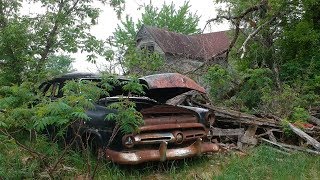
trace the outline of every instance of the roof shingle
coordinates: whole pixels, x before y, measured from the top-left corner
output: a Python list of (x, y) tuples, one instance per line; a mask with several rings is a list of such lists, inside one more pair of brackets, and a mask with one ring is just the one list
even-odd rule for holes
[(164, 29), (156, 28), (157, 27), (144, 26), (151, 35), (155, 40), (156, 42), (164, 52), (164, 53), (168, 53), (174, 55), (179, 55), (191, 58), (202, 60), (206, 60), (211, 58), (217, 54), (228, 48), (229, 44), (229, 39), (227, 35), (226, 31), (215, 32), (203, 34), (190, 35), (186, 35), (169, 31)]

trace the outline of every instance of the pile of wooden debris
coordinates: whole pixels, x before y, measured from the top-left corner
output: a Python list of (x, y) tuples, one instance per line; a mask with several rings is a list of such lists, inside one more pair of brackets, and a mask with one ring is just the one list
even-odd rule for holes
[(292, 124), (288, 122), (285, 123), (282, 119), (273, 115), (252, 115), (229, 109), (214, 106), (208, 99), (208, 98), (203, 95), (200, 101), (196, 92), (191, 91), (171, 99), (168, 103), (173, 105), (186, 104), (206, 108), (212, 110), (215, 115), (215, 124), (211, 129), (211, 134), (214, 138), (212, 139), (221, 145), (224, 149), (236, 149), (243, 150), (249, 147), (256, 146), (257, 144), (266, 143), (287, 152), (297, 151), (301, 151), (310, 153), (320, 155), (320, 119), (318, 119), (320, 110), (315, 109), (309, 119), (309, 123), (299, 124)]

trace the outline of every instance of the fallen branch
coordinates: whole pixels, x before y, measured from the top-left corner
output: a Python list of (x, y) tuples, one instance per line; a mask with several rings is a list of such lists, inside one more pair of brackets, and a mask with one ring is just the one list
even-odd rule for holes
[(263, 138), (261, 138), (261, 141), (263, 141), (275, 146), (280, 148), (286, 151), (287, 152), (291, 152), (292, 150), (287, 148), (280, 144), (281, 143), (271, 141)]
[(259, 139), (262, 141), (278, 147), (285, 150), (290, 152), (290, 151), (294, 150), (298, 151), (305, 152), (313, 154), (320, 155), (320, 152), (309, 149), (303, 148), (299, 146), (297, 146), (281, 143), (277, 142), (273, 142), (269, 140), (263, 138)]
[(294, 126), (290, 123), (289, 122), (289, 126), (291, 130), (299, 136), (304, 139), (313, 146), (316, 150), (320, 151), (320, 143), (315, 139), (310, 136), (306, 133), (300, 129)]

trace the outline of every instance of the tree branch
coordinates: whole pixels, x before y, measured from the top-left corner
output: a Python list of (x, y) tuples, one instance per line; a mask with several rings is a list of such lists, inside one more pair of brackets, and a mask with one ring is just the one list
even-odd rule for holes
[[(268, 2), (267, 0), (260, 0), (262, 1), (258, 4), (248, 8), (244, 12), (237, 16), (231, 16), (229, 11), (229, 15), (228, 16), (224, 15), (217, 16), (216, 18), (211, 19), (207, 21), (205, 26), (203, 30), (203, 32), (207, 25), (218, 20), (223, 20), (221, 19), (230, 20), (231, 22), (235, 27), (234, 35), (232, 40), (229, 45), (228, 49), (221, 51), (224, 53), (219, 53), (219, 55), (226, 53), (226, 61), (228, 58), (229, 53), (234, 46), (237, 40), (240, 33), (240, 23), (242, 20), (244, 18), (249, 14), (259, 10), (260, 9), (266, 6), (267, 6)], [(213, 59), (217, 57), (217, 55), (216, 55), (211, 58), (210, 57), (210, 61), (215, 60)]]
[(243, 51), (242, 52), (242, 53), (240, 57), (242, 60), (244, 56), (247, 51), (246, 52), (246, 47), (249, 41), (250, 40), (259, 32), (260, 32), (261, 29), (272, 22), (276, 19), (276, 16), (273, 16), (272, 18), (264, 23), (251, 33), (249, 34), (244, 42), (238, 51), (239, 52)]
[[(57, 17), (56, 18), (54, 22), (54, 25), (49, 34), (47, 38), (46, 39), (46, 43), (45, 48), (41, 54), (41, 58), (38, 67), (39, 70), (40, 68), (41, 70), (42, 66), (47, 58), (50, 50), (54, 43), (54, 39), (58, 32), (59, 22), (59, 18)], [(60, 1), (58, 7), (59, 5), (58, 13), (57, 11), (56, 16), (58, 16), (61, 14), (63, 9), (64, 3), (63, 1)]]
[(208, 25), (209, 24), (218, 20), (223, 20), (221, 19), (230, 20), (240, 20), (242, 19), (250, 13), (254, 12), (258, 10), (262, 7), (267, 5), (267, 0), (262, 0), (259, 4), (254, 6), (250, 7), (244, 11), (244, 12), (237, 16), (232, 16), (229, 14), (228, 16), (224, 15), (217, 16), (216, 18), (209, 19), (206, 23), (203, 29), (202, 34), (204, 30)]
[(65, 2), (62, 0), (59, 3), (59, 8), (57, 14), (56, 12), (56, 17), (54, 23), (54, 25), (46, 39), (46, 43), (45, 48), (41, 54), (41, 57), (38, 69), (41, 69), (44, 63), (47, 58), (50, 51), (50, 50), (54, 44), (54, 38), (57, 36), (60, 23), (59, 17), (57, 17), (61, 14), (66, 17), (67, 16), (73, 11), (79, 2), (79, 0), (76, 0), (71, 8), (70, 8), (64, 13), (63, 14), (63, 9), (65, 5)]

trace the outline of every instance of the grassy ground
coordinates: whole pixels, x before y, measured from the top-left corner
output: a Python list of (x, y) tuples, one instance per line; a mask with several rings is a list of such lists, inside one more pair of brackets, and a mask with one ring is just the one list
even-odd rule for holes
[[(268, 146), (259, 146), (246, 153), (238, 153), (218, 154), (185, 160), (161, 163), (150, 163), (137, 166), (120, 166), (105, 162), (101, 164), (97, 170), (96, 179), (140, 179), (144, 180), (149, 179), (182, 179), (186, 180), (191, 179), (291, 179), (320, 179), (320, 156), (316, 156), (300, 153), (289, 155), (284, 154)], [(40, 163), (32, 159), (30, 156), (14, 150), (5, 152), (0, 148), (0, 177), (7, 179), (36, 178), (47, 178), (44, 172), (39, 172)], [(87, 166), (80, 153), (75, 153), (67, 156), (64, 160), (62, 166), (59, 166), (59, 172), (56, 173), (56, 177), (71, 179), (75, 177), (84, 178), (87, 171)]]
[(112, 166), (112, 171), (116, 174), (105, 174), (105, 172), (110, 170), (102, 170), (99, 172), (98, 179), (110, 178), (119, 179), (182, 179), (186, 180), (191, 179), (260, 179), (286, 179), (290, 180), (295, 179), (320, 179), (320, 156), (316, 156), (300, 153), (290, 155), (284, 154), (268, 146), (259, 146), (246, 154), (240, 153), (218, 154), (211, 156), (190, 159), (177, 162), (170, 162), (151, 166), (145, 165), (144, 168), (138, 167), (127, 169), (122, 167)]

